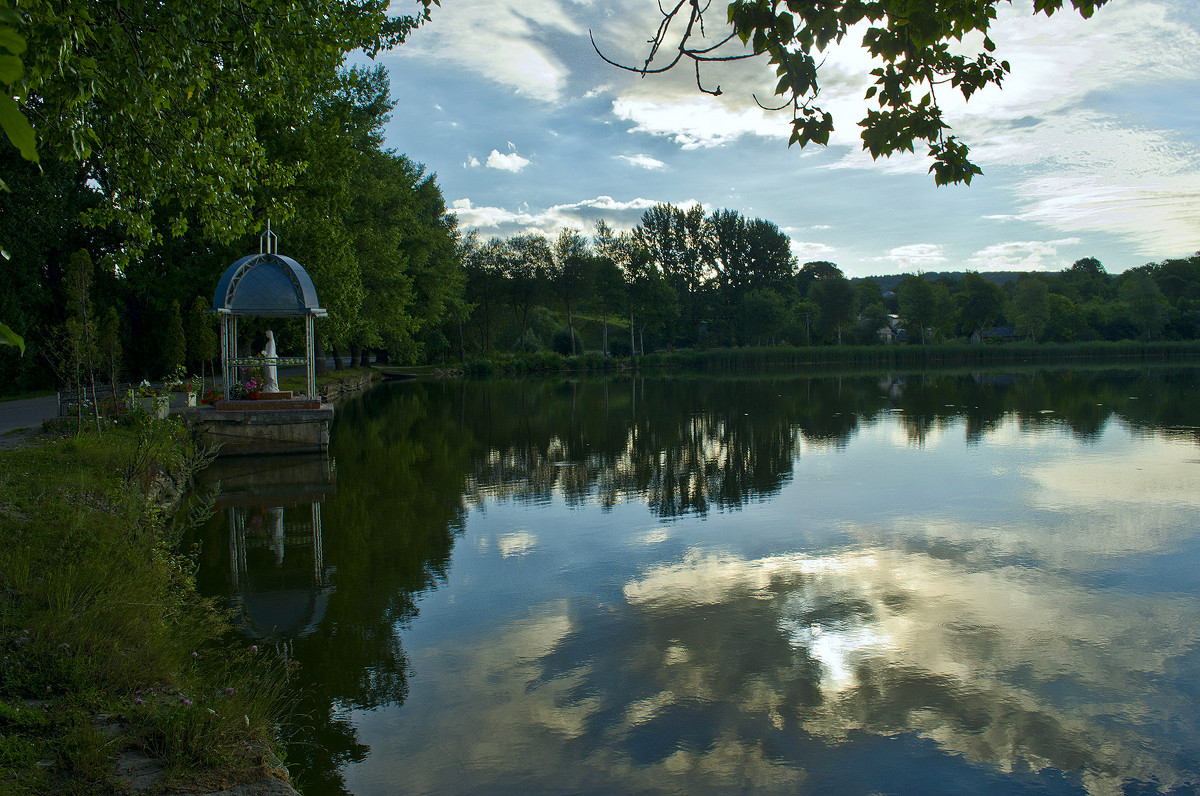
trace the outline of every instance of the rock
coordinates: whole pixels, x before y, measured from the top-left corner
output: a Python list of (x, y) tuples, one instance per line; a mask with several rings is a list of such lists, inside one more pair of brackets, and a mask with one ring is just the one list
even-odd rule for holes
[(117, 762), (117, 779), (129, 793), (144, 793), (155, 787), (161, 778), (163, 770), (162, 763), (139, 749), (130, 749), (121, 754)]

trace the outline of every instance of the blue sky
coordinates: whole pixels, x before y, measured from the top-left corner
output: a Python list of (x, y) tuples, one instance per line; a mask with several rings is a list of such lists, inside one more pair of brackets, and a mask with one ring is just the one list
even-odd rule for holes
[[(1013, 70), (1003, 89), (980, 92), (968, 103), (942, 99), (948, 120), (985, 172), (969, 187), (935, 187), (924, 156), (904, 156), (873, 162), (861, 149), (856, 122), (863, 116), (871, 63), (853, 35), (824, 55), (821, 104), (834, 114), (836, 129), (829, 147), (788, 148), (789, 115), (760, 111), (750, 95), (769, 96), (774, 80), (765, 62), (718, 65), (706, 72), (706, 83), (719, 83), (725, 93), (718, 99), (699, 94), (690, 70), (644, 79), (604, 64), (590, 48), (589, 29), (607, 53), (626, 63), (638, 63), (659, 17), (655, 0), (444, 0), (431, 22), (403, 46), (379, 58), (389, 69), (395, 108), (385, 142), (433, 171), (463, 230), (477, 229), (483, 238), (574, 227), (590, 234), (601, 217), (616, 229), (635, 227), (643, 212), (658, 202), (731, 209), (770, 220), (788, 234), (798, 261), (831, 260), (852, 277), (920, 270), (1060, 270), (1081, 257), (1097, 256), (1110, 272), (1200, 251), (1200, 4), (1194, 0), (1113, 0), (1086, 22), (1073, 12), (1034, 17), (1030, 0), (1002, 3), (992, 37)], [(711, 23), (723, 21), (722, 3), (715, 3)]]

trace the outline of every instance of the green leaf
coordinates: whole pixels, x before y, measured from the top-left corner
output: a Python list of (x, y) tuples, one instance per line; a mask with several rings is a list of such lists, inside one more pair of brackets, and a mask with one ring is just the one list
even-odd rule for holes
[(39, 162), (36, 146), (36, 140), (32, 127), (11, 96), (6, 93), (0, 92), (0, 126), (4, 131), (10, 141), (17, 148), (24, 159), (34, 162)]
[(14, 55), (0, 55), (0, 84), (10, 85), (17, 82), (22, 76), (24, 72), (22, 61), (20, 58)]
[(15, 55), (20, 55), (26, 51), (26, 42), (24, 38), (12, 28), (7, 26), (0, 26), (0, 47)]
[(24, 354), (25, 346), (23, 338), (16, 334), (8, 327), (0, 322), (0, 345), (12, 345), (18, 347), (22, 355)]

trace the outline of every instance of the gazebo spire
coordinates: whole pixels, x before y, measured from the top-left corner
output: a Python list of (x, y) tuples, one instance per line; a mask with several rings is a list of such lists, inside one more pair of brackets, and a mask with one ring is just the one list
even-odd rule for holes
[(271, 229), (271, 219), (268, 217), (266, 229), (260, 236), (260, 254), (268, 253), (273, 254), (277, 254), (278, 246), (278, 236)]

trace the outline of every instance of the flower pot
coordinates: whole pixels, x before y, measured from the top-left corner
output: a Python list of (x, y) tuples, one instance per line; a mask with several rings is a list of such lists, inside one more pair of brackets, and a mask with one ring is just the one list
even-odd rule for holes
[(139, 408), (151, 415), (159, 419), (164, 419), (168, 416), (170, 408), (169, 398), (166, 396), (144, 396), (137, 399)]
[(191, 390), (181, 391), (172, 390), (169, 399), (169, 408), (196, 407), (196, 392)]
[(261, 396), (261, 392), (258, 390), (253, 390), (246, 395), (249, 400), (258, 400)]

